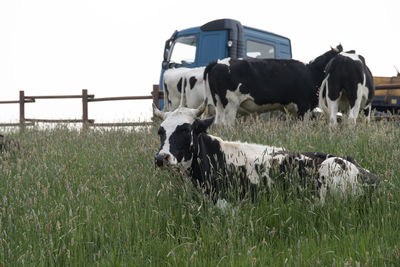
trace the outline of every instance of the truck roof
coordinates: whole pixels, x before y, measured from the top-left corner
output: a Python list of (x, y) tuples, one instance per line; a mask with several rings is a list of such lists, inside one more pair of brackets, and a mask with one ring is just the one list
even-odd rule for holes
[(201, 26), (188, 28), (183, 30), (178, 31), (178, 36), (193, 34), (197, 33), (201, 30), (202, 31), (216, 31), (220, 30), (233, 29), (236, 27), (243, 27), (244, 30), (251, 30), (271, 35), (289, 40), (287, 37), (267, 31), (252, 27), (242, 25), (239, 21), (231, 19), (219, 19), (207, 23)]

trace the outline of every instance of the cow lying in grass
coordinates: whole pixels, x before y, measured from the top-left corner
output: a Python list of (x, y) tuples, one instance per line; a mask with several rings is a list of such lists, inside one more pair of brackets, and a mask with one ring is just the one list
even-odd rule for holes
[[(239, 185), (244, 189), (264, 183), (269, 187), (280, 176), (292, 172), (299, 178), (299, 186), (308, 187), (316, 191), (322, 203), (328, 191), (335, 195), (342, 195), (348, 192), (355, 195), (361, 192), (363, 184), (368, 183), (374, 184), (377, 178), (367, 170), (358, 165), (351, 157), (342, 158), (322, 153), (292, 153), (281, 147), (277, 147), (255, 144), (225, 141), (220, 138), (206, 133), (207, 128), (213, 123), (213, 118), (202, 120), (197, 119), (205, 110), (205, 102), (197, 109), (181, 107), (172, 112), (162, 112), (153, 105), (154, 116), (163, 119), (158, 132), (160, 137), (161, 145), (159, 152), (155, 155), (155, 163), (157, 167), (167, 167), (188, 174), (191, 178), (194, 184), (201, 186), (216, 199), (224, 196), (225, 185)], [(243, 190), (240, 195), (248, 193)]]

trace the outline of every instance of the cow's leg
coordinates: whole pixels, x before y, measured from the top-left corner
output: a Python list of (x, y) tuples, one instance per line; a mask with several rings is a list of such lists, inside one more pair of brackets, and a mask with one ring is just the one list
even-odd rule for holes
[(356, 123), (356, 122), (358, 115), (360, 111), (361, 101), (362, 100), (361, 91), (363, 89), (359, 88), (363, 85), (358, 85), (358, 90), (356, 98), (354, 102), (353, 106), (351, 106), (349, 113), (349, 123), (352, 123), (354, 126)]
[(354, 107), (351, 108), (349, 114), (349, 123), (353, 124), (354, 126), (356, 123), (356, 122), (359, 112), (360, 108), (360, 104), (356, 102), (354, 106)]
[(370, 106), (372, 106), (370, 102), (367, 107), (364, 108), (364, 110), (366, 117), (367, 123), (371, 122), (370, 121), (371, 111), (372, 107)]
[(238, 109), (238, 104), (232, 102), (228, 102), (228, 103), (223, 112), (224, 116), (223, 120), (225, 125), (233, 126), (234, 125)]
[(222, 124), (224, 120), (223, 121), (224, 110), (223, 105), (219, 97), (220, 96), (216, 96), (215, 116), (215, 122), (213, 123), (217, 124), (215, 125)]
[(327, 80), (326, 93), (326, 101), (327, 107), (330, 127), (336, 127), (337, 125), (337, 113), (339, 109), (340, 100), (342, 95), (342, 90), (340, 86), (340, 84), (336, 83), (333, 78), (333, 80), (329, 80), (329, 85)]
[(239, 98), (236, 93), (231, 91), (227, 90), (226, 99), (227, 97), (228, 102), (224, 109), (224, 124), (227, 125), (233, 126), (235, 122), (237, 113), (241, 102), (239, 99)]
[(338, 110), (339, 102), (339, 98), (335, 100), (330, 100), (330, 98), (328, 97), (325, 99), (327, 100), (328, 112), (329, 119), (329, 123), (331, 127), (336, 127), (337, 125), (337, 117), (336, 117)]
[(364, 110), (364, 113), (366, 117), (366, 122), (369, 123), (370, 121), (371, 116), (372, 104), (369, 100), (368, 98), (369, 92), (369, 88), (364, 86), (364, 88), (362, 100), (360, 108)]

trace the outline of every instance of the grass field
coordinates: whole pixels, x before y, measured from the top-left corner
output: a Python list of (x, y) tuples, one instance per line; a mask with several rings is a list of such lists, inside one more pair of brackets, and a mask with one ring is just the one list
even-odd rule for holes
[(217, 266), (314, 266), (400, 266), (400, 128), (398, 123), (380, 122), (349, 128), (343, 127), (331, 132), (323, 121), (272, 121), (265, 122), (242, 122), (232, 129), (211, 129), (210, 133), (229, 139), (287, 147), (291, 151), (319, 151), (339, 155), (351, 155), (364, 167), (377, 174), (384, 180), (376, 191), (361, 197), (336, 200), (329, 196), (323, 207), (307, 197), (277, 188), (273, 192), (262, 194), (253, 202), (247, 198), (231, 202), (232, 208), (223, 213), (186, 178), (154, 168), (153, 158), (159, 147), (157, 127), (135, 131), (114, 129), (82, 132), (61, 127), (47, 130), (33, 129), (9, 135), (20, 142), (20, 150), (2, 154), (0, 166), (0, 266), (26, 265), (33, 266)]

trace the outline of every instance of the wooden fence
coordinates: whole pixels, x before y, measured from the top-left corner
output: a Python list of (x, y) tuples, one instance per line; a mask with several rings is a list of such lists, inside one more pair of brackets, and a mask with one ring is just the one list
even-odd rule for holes
[[(83, 127), (94, 126), (112, 127), (115, 126), (142, 126), (151, 125), (153, 122), (132, 122), (110, 123), (95, 123), (94, 119), (89, 119), (88, 114), (88, 103), (91, 102), (114, 101), (131, 100), (153, 100), (153, 103), (158, 107), (159, 100), (164, 97), (163, 91), (160, 91), (158, 85), (153, 85), (153, 90), (149, 96), (129, 96), (111, 97), (97, 98), (92, 94), (88, 94), (88, 89), (82, 89), (82, 95), (60, 95), (30, 96), (26, 96), (24, 91), (19, 91), (19, 100), (0, 101), (0, 104), (19, 104), (19, 123), (0, 123), (0, 126), (21, 126), (19, 127), (31, 126), (37, 123), (82, 123)], [(73, 99), (78, 98), (82, 99), (82, 119), (44, 119), (26, 118), (25, 113), (25, 104), (30, 103), (35, 103), (37, 99)]]
[[(81, 95), (59, 95), (37, 96), (26, 96), (24, 91), (19, 91), (19, 100), (4, 101), (0, 101), (0, 104), (19, 104), (19, 123), (0, 123), (0, 126), (18, 126), (22, 127), (35, 125), (35, 123), (82, 123), (83, 127), (96, 126), (108, 127), (121, 126), (142, 126), (151, 125), (153, 122), (132, 122), (110, 123), (97, 123), (92, 119), (88, 119), (88, 103), (91, 102), (112, 101), (131, 100), (153, 100), (153, 102), (158, 108), (159, 99), (163, 99), (164, 95), (162, 90), (161, 92), (158, 85), (153, 85), (153, 89), (150, 96), (129, 96), (111, 97), (97, 98), (92, 94), (88, 94), (88, 89), (83, 89)], [(30, 103), (35, 103), (36, 99), (72, 99), (75, 98), (82, 98), (82, 119), (45, 119), (25, 118), (25, 104)], [(380, 84), (376, 85), (376, 90), (400, 89), (400, 83), (396, 83), (394, 84)], [(376, 120), (385, 119), (394, 119), (395, 116), (391, 117), (384, 116), (375, 118)]]

